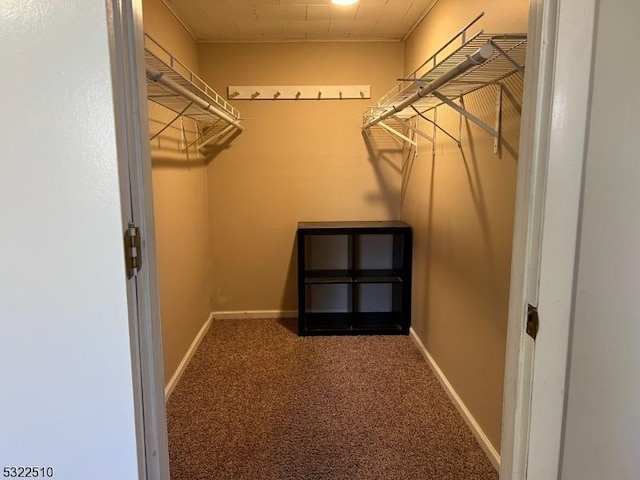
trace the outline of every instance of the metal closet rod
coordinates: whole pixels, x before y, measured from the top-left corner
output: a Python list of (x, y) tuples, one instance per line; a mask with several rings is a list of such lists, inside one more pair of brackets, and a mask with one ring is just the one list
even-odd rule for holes
[(203, 109), (222, 119), (241, 131), (245, 130), (239, 121), (225, 112), (217, 108), (212, 104), (204, 100), (178, 83), (167, 77), (162, 73), (146, 65), (146, 74), (149, 79), (153, 81), (161, 84), (171, 89), (180, 95), (186, 98)]
[(465, 72), (472, 67), (480, 64), (492, 57), (495, 51), (495, 47), (488, 41), (476, 51), (450, 70), (429, 84), (418, 89), (418, 91), (392, 107), (392, 109), (371, 120), (364, 125), (363, 129), (371, 127), (408, 107), (421, 98), (431, 93)]

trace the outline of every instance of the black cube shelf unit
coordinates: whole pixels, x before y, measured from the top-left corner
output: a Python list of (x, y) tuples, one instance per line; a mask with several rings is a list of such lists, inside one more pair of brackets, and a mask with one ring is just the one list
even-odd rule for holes
[(299, 222), (297, 231), (298, 259), (298, 332), (300, 336), (315, 335), (334, 335), (409, 334), (411, 305), (412, 229), (406, 223), (398, 221), (365, 221), (361, 222)]

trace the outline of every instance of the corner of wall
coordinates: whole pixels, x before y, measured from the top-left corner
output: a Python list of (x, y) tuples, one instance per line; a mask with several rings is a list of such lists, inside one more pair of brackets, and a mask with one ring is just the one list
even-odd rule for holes
[(500, 453), (491, 442), (481, 427), (436, 362), (430, 354), (421, 340), (413, 328), (410, 328), (410, 335), (416, 346), (437, 378), (443, 388), (469, 428), (492, 464), (497, 471), (500, 472), (501, 464)]

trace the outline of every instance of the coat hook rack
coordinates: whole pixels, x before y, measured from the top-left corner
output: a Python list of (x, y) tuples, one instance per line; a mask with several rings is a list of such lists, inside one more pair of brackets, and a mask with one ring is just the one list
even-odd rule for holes
[(371, 90), (369, 85), (329, 85), (319, 86), (315, 85), (299, 86), (288, 86), (279, 85), (275, 86), (228, 86), (228, 99), (241, 100), (334, 100), (359, 99), (367, 99), (371, 98)]

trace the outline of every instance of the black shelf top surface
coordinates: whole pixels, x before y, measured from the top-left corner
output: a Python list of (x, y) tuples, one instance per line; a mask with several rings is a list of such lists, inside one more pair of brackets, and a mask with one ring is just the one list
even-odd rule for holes
[(332, 222), (298, 222), (298, 230), (311, 230), (315, 231), (330, 230), (339, 230), (344, 229), (345, 231), (352, 230), (365, 230), (386, 229), (411, 228), (408, 224), (402, 221), (336, 221)]

